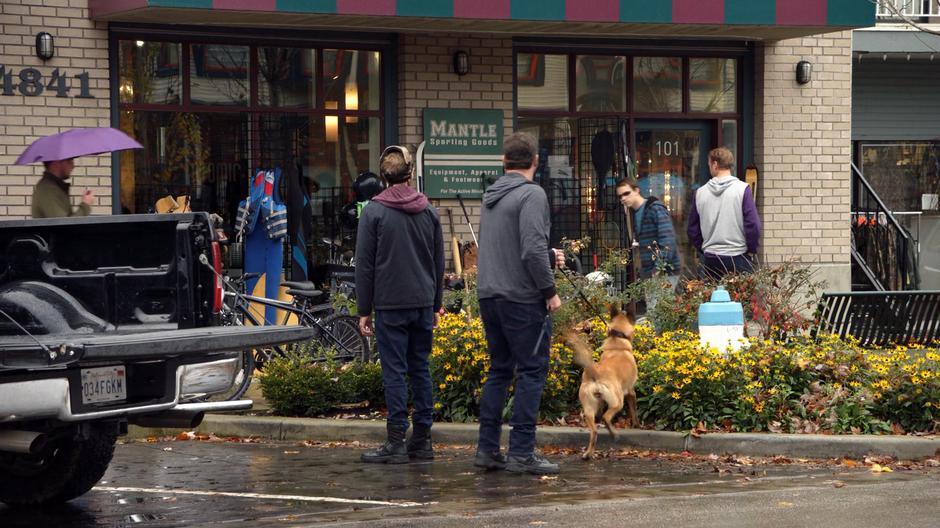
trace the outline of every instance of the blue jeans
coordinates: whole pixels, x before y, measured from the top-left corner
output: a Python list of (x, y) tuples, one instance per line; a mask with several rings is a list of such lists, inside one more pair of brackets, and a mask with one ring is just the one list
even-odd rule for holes
[(388, 423), (408, 429), (408, 385), (405, 378), (407, 374), (411, 387), (414, 409), (412, 420), (415, 424), (431, 427), (433, 420), (433, 399), (431, 379), (429, 369), (429, 358), (432, 348), (433, 326), (433, 310), (430, 306), (425, 308), (390, 310), (375, 310), (375, 332), (381, 364), (386, 403), (388, 410)]
[(751, 260), (747, 255), (727, 256), (721, 256), (708, 253), (702, 253), (699, 273), (701, 278), (719, 279), (731, 273), (749, 273), (753, 272), (753, 265)]
[(480, 309), (490, 356), (490, 369), (481, 395), (478, 450), (488, 453), (499, 452), (503, 409), (506, 402), (509, 385), (516, 376), (512, 415), (509, 422), (512, 427), (509, 442), (509, 455), (527, 456), (534, 451), (536, 423), (542, 392), (549, 368), (549, 344), (551, 333), (551, 319), (546, 317), (547, 309), (544, 303), (526, 304), (491, 298), (480, 300)]

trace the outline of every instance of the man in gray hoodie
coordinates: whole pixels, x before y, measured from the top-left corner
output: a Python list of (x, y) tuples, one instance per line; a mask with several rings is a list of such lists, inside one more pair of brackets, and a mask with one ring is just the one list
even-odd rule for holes
[(690, 242), (701, 252), (700, 274), (704, 277), (718, 279), (730, 273), (750, 273), (753, 269), (751, 258), (758, 250), (761, 226), (754, 199), (749, 186), (731, 174), (731, 170), (734, 165), (734, 157), (728, 148), (720, 147), (709, 151), (709, 169), (712, 177), (706, 185), (698, 189), (693, 197), (687, 230)]
[[(481, 213), (478, 261), (478, 292), (480, 307), (490, 358), (490, 367), (481, 397), (479, 439), (474, 464), (478, 467), (536, 474), (558, 473), (558, 466), (535, 452), (535, 431), (541, 396), (549, 367), (549, 341), (551, 334), (551, 320), (548, 315), (562, 305), (555, 289), (552, 268), (564, 258), (562, 252), (549, 249), (550, 218), (548, 202), (544, 190), (532, 181), (538, 164), (536, 138), (526, 133), (514, 133), (503, 142), (503, 162), (507, 172), (485, 191)], [(508, 456), (500, 454), (502, 416), (508, 389), (516, 377)]]
[[(376, 335), (387, 408), (387, 442), (375, 450), (362, 454), (362, 461), (373, 463), (404, 463), (412, 459), (426, 460), (434, 458), (430, 434), (433, 418), (433, 398), (428, 359), (432, 348), (433, 328), (437, 326), (442, 300), (444, 257), (442, 230), (438, 214), (426, 197), (409, 185), (413, 165), (408, 149), (392, 145), (384, 150), (380, 164), (380, 174), (391, 184), (364, 207), (358, 225), (356, 255), (356, 290), (360, 329), (366, 335)], [(406, 445), (405, 439), (408, 428), (408, 375), (414, 407), (413, 432)], [(372, 317), (373, 309), (375, 314), (374, 328)]]

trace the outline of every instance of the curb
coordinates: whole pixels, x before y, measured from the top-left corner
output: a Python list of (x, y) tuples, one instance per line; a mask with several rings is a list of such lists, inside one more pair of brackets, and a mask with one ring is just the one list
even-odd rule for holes
[[(750, 456), (785, 456), (797, 458), (862, 458), (867, 455), (890, 456), (904, 460), (915, 460), (940, 454), (940, 437), (919, 437), (864, 435), (824, 435), (757, 433), (708, 433), (696, 438), (684, 433), (635, 429), (617, 430), (617, 439), (611, 439), (605, 430), (599, 430), (598, 448), (616, 447), (702, 454), (718, 454), (731, 453)], [(279, 441), (359, 441), (365, 443), (380, 443), (386, 439), (385, 421), (242, 416), (237, 415), (207, 414), (196, 432), (226, 437), (259, 437)], [(580, 449), (587, 445), (588, 433), (585, 428), (554, 426), (537, 428), (538, 444)], [(476, 445), (478, 424), (436, 423), (433, 428), (435, 442), (457, 445)], [(181, 429), (158, 429), (130, 426), (127, 438), (134, 439), (177, 435)]]

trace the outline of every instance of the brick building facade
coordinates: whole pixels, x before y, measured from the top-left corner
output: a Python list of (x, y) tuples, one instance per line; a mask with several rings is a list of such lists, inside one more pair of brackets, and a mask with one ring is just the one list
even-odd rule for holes
[[(373, 159), (385, 144), (399, 143), (415, 147), (425, 139), (422, 114), (426, 108), (502, 110), (504, 134), (542, 118), (573, 124), (599, 116), (573, 107), (555, 114), (519, 108), (519, 60), (526, 51), (566, 56), (571, 84), (581, 83), (583, 54), (627, 56), (624, 78), (640, 67), (637, 56), (673, 56), (683, 76), (681, 113), (638, 112), (631, 102), (610, 112), (629, 124), (631, 136), (645, 126), (655, 131), (664, 121), (701, 121), (701, 151), (733, 140), (739, 159), (738, 173), (751, 164), (760, 170), (757, 199), (764, 226), (761, 254), (765, 262), (778, 262), (794, 256), (817, 267), (831, 289), (844, 290), (850, 287), (849, 232), (851, 93), (851, 33), (846, 30), (873, 22), (873, 6), (863, 1), (810, 2), (803, 11), (728, 3), (723, 17), (717, 19), (682, 0), (675, 0), (670, 10), (625, 11), (634, 3), (626, 0), (614, 11), (582, 12), (571, 2), (547, 2), (544, 14), (524, 0), (493, 0), (489, 15), (456, 0), (451, 10), (424, 12), (405, 0), (386, 13), (340, 1), (334, 7), (254, 8), (223, 2), (136, 2), (133, 8), (96, 0), (44, 0), (38, 8), (17, 0), (0, 3), (0, 64), (13, 74), (13, 95), (0, 95), (0, 218), (22, 218), (29, 214), (29, 197), (40, 168), (13, 166), (13, 159), (36, 137), (72, 127), (113, 126), (138, 135), (148, 152), (125, 157), (97, 156), (78, 161), (73, 185), (92, 188), (100, 198), (95, 213), (144, 212), (155, 193), (192, 189), (196, 204), (210, 196), (223, 210), (232, 204), (216, 195), (226, 191), (215, 175), (239, 173), (280, 158), (270, 153), (291, 142), (302, 142), (307, 152), (301, 171), (321, 187), (334, 185), (342, 196), (358, 172), (376, 168)], [(733, 60), (739, 101), (718, 118), (697, 111), (688, 68), (705, 49), (717, 60)], [(312, 66), (298, 59), (305, 71), (323, 74), (305, 102), (281, 111), (269, 97), (277, 88), (267, 72), (276, 51), (290, 46), (309, 46)], [(172, 96), (141, 95), (140, 80), (124, 70), (138, 64), (151, 41), (158, 42), (155, 79), (171, 83)], [(64, 98), (50, 91), (37, 97), (19, 94), (20, 71), (35, 67), (47, 83), (57, 68), (71, 86)], [(202, 148), (174, 147), (175, 114), (192, 113)], [(34, 53), (35, 35), (42, 30), (55, 35), (56, 57), (43, 63)], [(813, 64), (812, 81), (801, 86), (794, 78), (794, 65), (803, 59)], [(457, 50), (468, 52), (469, 73), (457, 76), (452, 63)], [(191, 164), (183, 178), (165, 167), (174, 154)], [(225, 67), (211, 69), (206, 57), (225, 48)], [(90, 98), (77, 97), (79, 74), (88, 73)], [(463, 218), (456, 201), (441, 197), (433, 202)], [(332, 223), (337, 212), (328, 202), (318, 210), (324, 223)], [(468, 241), (469, 230), (463, 221), (454, 221), (458, 236)], [(474, 223), (479, 214), (479, 199), (467, 202)], [(579, 174), (578, 155), (573, 146), (568, 164)], [(358, 95), (350, 99), (350, 78), (359, 83)], [(381, 76), (368, 68), (381, 57)], [(340, 28), (355, 28), (359, 33), (335, 32)], [(827, 4), (822, 12), (808, 5)], [(618, 4), (597, 0), (600, 7)], [(210, 29), (197, 31), (195, 21)]]

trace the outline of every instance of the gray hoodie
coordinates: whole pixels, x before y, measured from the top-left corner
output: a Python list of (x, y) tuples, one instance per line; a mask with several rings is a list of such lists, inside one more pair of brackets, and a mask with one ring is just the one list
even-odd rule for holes
[(706, 185), (698, 189), (694, 196), (688, 224), (688, 233), (690, 241), (705, 253), (722, 256), (736, 256), (748, 253), (757, 253), (761, 228), (759, 218), (750, 188), (747, 184), (730, 175), (712, 178)]
[(509, 172), (497, 180), (484, 194), (481, 215), (478, 262), (478, 294), (481, 299), (498, 298), (521, 303), (540, 303), (556, 295), (552, 268), (553, 259), (549, 257), (550, 214), (547, 198), (543, 189), (516, 172)]

